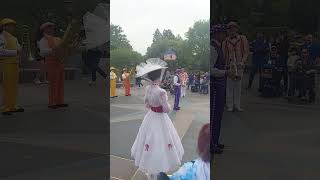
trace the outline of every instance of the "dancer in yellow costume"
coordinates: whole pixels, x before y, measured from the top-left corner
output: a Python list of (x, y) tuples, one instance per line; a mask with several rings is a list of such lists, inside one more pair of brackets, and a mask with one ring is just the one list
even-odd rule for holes
[(117, 97), (116, 92), (116, 84), (117, 76), (114, 71), (115, 69), (116, 68), (112, 67), (110, 69), (110, 97), (112, 98)]
[(24, 109), (16, 106), (17, 97), (18, 91), (19, 69), (19, 62), (18, 57), (21, 51), (21, 47), (18, 42), (17, 38), (12, 35), (16, 27), (16, 23), (13, 19), (6, 18), (0, 21), (0, 26), (3, 28), (0, 32), (0, 63), (2, 68), (3, 78), (3, 104), (1, 110), (3, 115), (10, 115), (16, 112), (24, 112)]

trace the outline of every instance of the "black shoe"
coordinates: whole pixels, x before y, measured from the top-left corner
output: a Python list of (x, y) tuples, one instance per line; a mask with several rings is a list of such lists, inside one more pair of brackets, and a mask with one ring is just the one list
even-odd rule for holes
[(218, 148), (223, 149), (224, 149), (225, 146), (222, 144), (218, 144)]
[(222, 154), (223, 152), (223, 150), (221, 148), (217, 147), (214, 149), (214, 154)]
[(7, 116), (9, 116), (13, 114), (10, 112), (2, 112), (2, 115)]
[(8, 111), (11, 113), (24, 112), (24, 109), (22, 108), (17, 108), (17, 109), (13, 111)]
[(59, 107), (68, 107), (70, 105), (66, 104), (59, 104), (55, 106)]
[(59, 107), (56, 105), (51, 105), (49, 106), (48, 107), (48, 108), (53, 109), (57, 109)]

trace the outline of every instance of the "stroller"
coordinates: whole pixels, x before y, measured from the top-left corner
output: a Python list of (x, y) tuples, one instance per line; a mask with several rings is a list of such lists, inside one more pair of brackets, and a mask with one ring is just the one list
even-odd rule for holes
[(191, 87), (191, 92), (199, 92), (200, 88), (200, 84), (199, 80), (194, 80), (194, 83)]
[(281, 73), (283, 72), (283, 68), (281, 67), (277, 67), (274, 65), (269, 63), (264, 65), (262, 70), (261, 77), (261, 96), (264, 97), (277, 97), (281, 96), (282, 92), (281, 77)]

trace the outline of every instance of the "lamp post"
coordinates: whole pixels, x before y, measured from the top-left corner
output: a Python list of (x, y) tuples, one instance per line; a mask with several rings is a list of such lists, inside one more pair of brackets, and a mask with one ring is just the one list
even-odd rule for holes
[(73, 1), (71, 0), (65, 0), (64, 3), (64, 8), (67, 15), (67, 20), (68, 22), (66, 23), (70, 23), (72, 19), (73, 13)]

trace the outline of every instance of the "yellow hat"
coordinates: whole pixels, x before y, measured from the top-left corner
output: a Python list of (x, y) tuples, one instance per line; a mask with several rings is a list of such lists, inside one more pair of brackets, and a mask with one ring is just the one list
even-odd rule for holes
[(110, 70), (115, 70), (117, 68), (111, 67)]
[(13, 24), (17, 24), (15, 23), (17, 22), (12, 19), (8, 18), (5, 18), (1, 20), (0, 25), (1, 25), (4, 26), (2, 25)]

